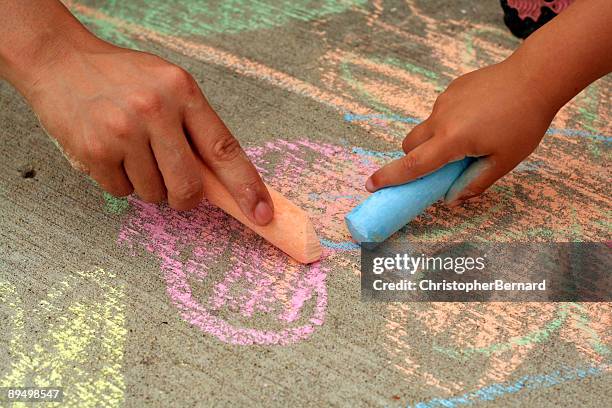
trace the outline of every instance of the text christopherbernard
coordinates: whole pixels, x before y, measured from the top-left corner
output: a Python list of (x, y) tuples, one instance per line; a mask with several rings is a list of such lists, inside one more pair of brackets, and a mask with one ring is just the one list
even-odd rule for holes
[(486, 281), (482, 282), (475, 279), (469, 282), (459, 282), (452, 280), (435, 281), (426, 279), (417, 282), (406, 279), (392, 282), (387, 282), (380, 279), (372, 281), (372, 288), (376, 291), (440, 291), (463, 292), (498, 291), (546, 291), (546, 279), (539, 282), (507, 282), (500, 279), (492, 281)]

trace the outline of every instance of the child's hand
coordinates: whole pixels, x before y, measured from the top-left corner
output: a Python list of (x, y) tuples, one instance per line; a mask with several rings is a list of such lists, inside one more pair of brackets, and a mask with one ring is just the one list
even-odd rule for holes
[(481, 194), (497, 180), (514, 168), (537, 147), (556, 112), (552, 106), (521, 72), (520, 65), (511, 58), (502, 63), (472, 72), (456, 79), (449, 86), (437, 99), (430, 117), (411, 131), (403, 141), (405, 156), (388, 164), (373, 174), (366, 183), (366, 188), (372, 192), (383, 187), (405, 183), (430, 173), (448, 163), (468, 156), (481, 158), (472, 164), (454, 184), (446, 195), (446, 201), (452, 205), (457, 205), (470, 198)]
[(119, 48), (106, 44), (97, 44), (93, 50), (66, 53), (61, 59), (53, 62), (38, 73), (35, 84), (23, 90), (47, 131), (59, 141), (73, 165), (91, 176), (107, 191), (116, 196), (125, 196), (134, 191), (145, 201), (158, 202), (167, 198), (170, 205), (177, 209), (189, 209), (195, 207), (203, 197), (200, 158), (211, 168), (237, 201), (245, 214), (257, 224), (265, 224), (271, 220), (273, 211), (271, 199), (258, 173), (230, 132), (209, 105), (194, 79), (184, 70), (153, 55)]

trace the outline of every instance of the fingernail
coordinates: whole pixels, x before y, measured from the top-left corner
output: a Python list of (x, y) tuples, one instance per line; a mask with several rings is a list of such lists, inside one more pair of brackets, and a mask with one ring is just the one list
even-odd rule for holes
[(368, 178), (365, 185), (366, 190), (370, 192), (374, 192), (374, 189), (375, 191), (373, 180), (372, 182), (371, 178)]
[(271, 221), (273, 217), (273, 213), (272, 209), (268, 203), (264, 201), (259, 201), (256, 206), (254, 210), (254, 217), (257, 223), (261, 225), (266, 225)]

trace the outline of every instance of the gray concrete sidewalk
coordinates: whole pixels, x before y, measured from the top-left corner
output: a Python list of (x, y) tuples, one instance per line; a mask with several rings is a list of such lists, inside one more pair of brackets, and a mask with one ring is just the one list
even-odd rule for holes
[[(456, 76), (505, 58), (519, 43), (504, 28), (497, 1), (283, 1), (145, 1), (81, 0), (66, 2), (76, 15), (101, 37), (121, 45), (156, 53), (186, 68), (197, 79), (213, 105), (256, 162), (266, 180), (312, 214), (326, 251), (323, 261), (307, 268), (296, 264), (206, 202), (189, 214), (108, 196), (84, 176), (76, 173), (52, 144), (21, 97), (7, 83), (0, 83), (0, 386), (64, 386), (65, 406), (307, 406), (456, 407), (465, 406), (607, 406), (612, 399), (611, 352), (612, 304), (426, 304), (361, 303), (358, 253), (342, 223), (342, 216), (366, 194), (362, 187), (368, 174), (398, 150), (404, 134), (427, 115), (437, 94)], [(610, 239), (610, 76), (590, 86), (559, 114), (550, 133), (534, 155), (480, 199), (463, 209), (432, 208), (394, 238), (430, 241), (490, 240), (602, 241)]]

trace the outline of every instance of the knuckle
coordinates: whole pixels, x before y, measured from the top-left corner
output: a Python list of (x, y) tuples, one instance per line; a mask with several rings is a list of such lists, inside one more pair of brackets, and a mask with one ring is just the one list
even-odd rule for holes
[(408, 154), (402, 158), (399, 162), (401, 169), (403, 172), (407, 172), (411, 171), (417, 166), (419, 161), (417, 157), (413, 154)]
[(129, 116), (123, 113), (115, 113), (110, 117), (108, 118), (105, 124), (105, 128), (107, 132), (116, 137), (120, 137), (124, 138), (128, 136), (134, 132), (134, 126), (130, 120)]
[(131, 99), (129, 101), (129, 106), (137, 113), (146, 116), (151, 116), (158, 115), (162, 111), (163, 105), (163, 100), (159, 93), (151, 91), (141, 91), (132, 95)]
[(211, 147), (211, 151), (212, 159), (216, 161), (223, 162), (232, 161), (239, 157), (242, 151), (241, 147), (238, 141), (228, 132), (224, 131), (221, 135), (213, 141)]
[[(454, 126), (445, 126), (436, 130), (436, 136), (443, 140), (446, 148), (445, 151), (450, 155), (464, 154), (473, 150), (471, 138), (466, 136), (466, 132), (458, 127), (453, 125)], [(451, 157), (447, 157), (449, 160)]]
[(241, 183), (241, 191), (243, 191), (248, 195), (255, 195), (262, 187), (262, 183), (260, 179), (256, 177), (247, 177), (247, 179)]
[(457, 141), (458, 145), (454, 151), (459, 152), (465, 155), (472, 155), (476, 154), (480, 150), (478, 144), (470, 137), (462, 137)]
[(201, 180), (193, 178), (195, 179), (187, 179), (173, 188), (171, 191), (172, 196), (177, 202), (183, 203), (190, 202), (201, 197), (203, 190), (203, 188)]
[(447, 121), (439, 121), (436, 127), (435, 135), (448, 141), (455, 139), (461, 134), (460, 130), (456, 124), (450, 123)]
[(462, 136), (463, 132), (457, 125), (453, 124), (443, 123), (438, 125), (435, 131), (435, 137), (443, 140), (445, 144), (450, 149), (455, 149), (460, 145), (463, 138)]
[(191, 74), (182, 68), (175, 65), (170, 65), (167, 69), (167, 76), (169, 85), (173, 88), (181, 91), (190, 93), (194, 91), (196, 87), (196, 83)]

